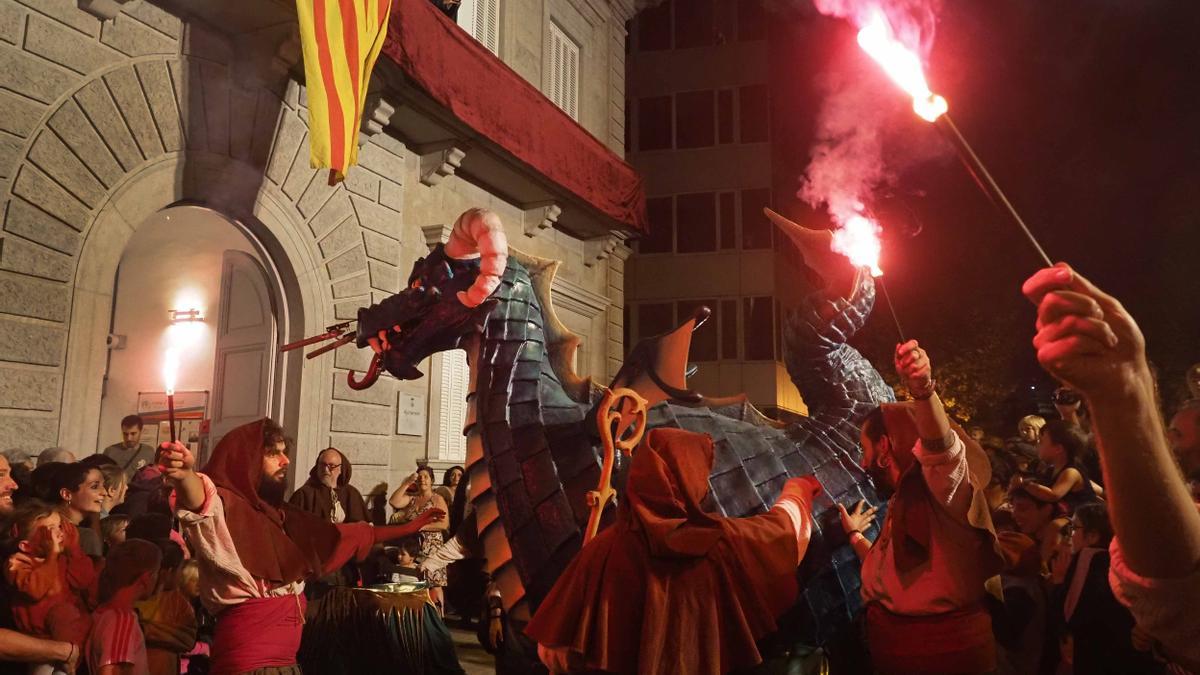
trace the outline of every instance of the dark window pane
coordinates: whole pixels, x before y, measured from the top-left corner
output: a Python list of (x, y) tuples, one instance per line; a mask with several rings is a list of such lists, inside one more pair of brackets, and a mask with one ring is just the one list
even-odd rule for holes
[(647, 213), (650, 233), (638, 241), (638, 253), (670, 253), (673, 249), (673, 230), (672, 197), (647, 198)]
[(764, 207), (769, 206), (770, 198), (770, 190), (766, 188), (746, 190), (741, 192), (741, 215), (742, 249), (757, 249), (770, 248), (772, 244), (772, 227), (763, 212)]
[(727, 192), (719, 194), (719, 215), (720, 249), (733, 249), (737, 248), (736, 235), (736, 221), (735, 192)]
[(749, 85), (739, 89), (739, 113), (740, 143), (766, 142), (769, 137), (769, 103), (767, 85)]
[(713, 300), (689, 300), (677, 302), (677, 314), (680, 323), (690, 318), (696, 308), (702, 306), (708, 307), (713, 312), (712, 316), (693, 332), (691, 346), (689, 354), (689, 361), (718, 361), (718, 315), (719, 308)]
[(720, 90), (717, 95), (718, 117), (717, 127), (718, 137), (718, 143), (723, 144), (734, 142), (733, 125), (733, 90)]
[(721, 355), (722, 359), (738, 360), (738, 308), (736, 300), (722, 300), (721, 305), (720, 317), (721, 325)]
[(743, 320), (745, 355), (745, 360), (774, 360), (774, 347), (773, 301), (772, 297), (743, 298)]
[(671, 148), (672, 140), (672, 100), (670, 96), (663, 96), (638, 99), (638, 151), (666, 149)]
[(714, 93), (710, 91), (680, 93), (676, 95), (675, 106), (676, 124), (676, 149), (687, 148), (707, 147), (714, 145)]
[(764, 11), (762, 5), (762, 0), (737, 0), (738, 16), (738, 40), (743, 41), (761, 40), (766, 38), (766, 24)]
[(667, 50), (671, 49), (671, 2), (663, 2), (657, 6), (642, 11), (637, 17), (636, 22), (638, 26), (638, 50), (643, 51)]
[(711, 252), (717, 250), (715, 193), (698, 193), (676, 196), (676, 220), (678, 233), (677, 252), (682, 253)]
[(676, 0), (674, 4), (675, 48), (680, 49), (713, 45), (715, 42), (714, 29), (713, 0)]
[(664, 303), (644, 303), (637, 306), (638, 321), (638, 340), (644, 339), (672, 331), (676, 326), (673, 314), (674, 304), (670, 302)]

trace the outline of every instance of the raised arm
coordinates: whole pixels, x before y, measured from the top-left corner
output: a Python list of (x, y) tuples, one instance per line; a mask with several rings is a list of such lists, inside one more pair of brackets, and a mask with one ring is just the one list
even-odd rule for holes
[(205, 493), (203, 483), (194, 469), (195, 459), (188, 447), (178, 442), (173, 443), (165, 442), (160, 445), (158, 463), (168, 481), (172, 484), (176, 493), (176, 507), (195, 512), (199, 511), (205, 503)]
[(408, 494), (408, 490), (417, 479), (418, 474), (415, 472), (405, 478), (402, 482), (389, 498), (389, 503), (393, 509), (400, 510), (408, 506), (412, 499), (412, 496)]
[(1038, 307), (1037, 332), (1033, 342), (1039, 362), (1052, 375), (1083, 394), (1093, 415), (1093, 426), (1101, 460), (1114, 531), (1125, 563), (1135, 574), (1156, 578), (1178, 578), (1193, 572), (1200, 563), (1200, 517), (1167, 445), (1165, 431), (1155, 403), (1153, 380), (1146, 360), (1144, 336), (1123, 305), (1064, 264), (1038, 271), (1024, 284), (1023, 293)]

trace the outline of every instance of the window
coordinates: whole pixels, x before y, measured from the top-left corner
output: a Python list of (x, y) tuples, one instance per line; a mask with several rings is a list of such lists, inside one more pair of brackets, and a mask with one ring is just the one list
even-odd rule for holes
[(649, 233), (638, 241), (638, 253), (671, 253), (673, 249), (673, 220), (673, 197), (660, 197), (658, 198), (648, 198), (646, 202), (649, 228)]
[(769, 101), (767, 85), (742, 86), (739, 90), (739, 112), (740, 142), (744, 143), (761, 142), (767, 141), (769, 136)]
[(677, 149), (705, 147), (714, 145), (714, 92), (710, 91), (676, 93), (675, 108), (675, 125), (676, 141), (675, 145)]
[(719, 144), (726, 144), (734, 142), (734, 115), (733, 90), (720, 90), (717, 95), (717, 106), (718, 110), (717, 119), (717, 139)]
[(638, 325), (637, 330), (639, 340), (651, 337), (671, 331), (676, 327), (673, 313), (674, 303), (666, 302), (664, 303), (645, 303), (637, 306)]
[(738, 41), (747, 41), (762, 40), (766, 38), (766, 22), (762, 0), (737, 0)]
[(494, 54), (499, 55), (499, 6), (500, 0), (462, 0), (457, 15), (457, 24), (465, 30)]
[(762, 360), (774, 360), (774, 326), (773, 315), (774, 303), (771, 297), (743, 298), (743, 321), (745, 353), (745, 360), (749, 361)]
[(710, 46), (715, 43), (713, 0), (678, 0), (674, 3), (674, 32), (676, 49)]
[(437, 452), (439, 460), (463, 463), (466, 457), (466, 439), (463, 432), (466, 418), (467, 406), (466, 401), (469, 384), (469, 371), (464, 350), (451, 350), (442, 353), (441, 381), (437, 394), (440, 398), (439, 436)]
[(720, 249), (737, 249), (736, 230), (736, 218), (735, 193), (731, 192), (719, 193), (718, 214), (719, 218), (720, 244)]
[(642, 11), (636, 18), (637, 28), (638, 50), (643, 51), (658, 51), (671, 49), (671, 7), (672, 3), (668, 1)]
[(688, 357), (690, 361), (719, 361), (718, 347), (720, 306), (712, 300), (688, 300), (676, 302), (677, 314), (680, 323), (690, 318), (695, 310), (701, 306), (708, 307), (712, 313), (708, 319), (693, 332), (691, 345)]
[(548, 94), (552, 101), (574, 119), (579, 120), (580, 48), (557, 24), (550, 22), (547, 51), (549, 61), (548, 66)]
[(644, 98), (638, 100), (638, 151), (669, 149), (672, 147), (672, 97), (667, 96)]
[(721, 326), (721, 359), (737, 360), (738, 356), (738, 305), (737, 300), (721, 300), (719, 317)]
[(771, 248), (772, 244), (773, 227), (767, 219), (763, 212), (763, 208), (770, 205), (770, 190), (766, 188), (746, 190), (741, 191), (741, 215), (742, 249), (760, 249)]
[(679, 234), (676, 249), (678, 253), (712, 252), (717, 250), (716, 217), (715, 193), (696, 193), (676, 196), (676, 221)]

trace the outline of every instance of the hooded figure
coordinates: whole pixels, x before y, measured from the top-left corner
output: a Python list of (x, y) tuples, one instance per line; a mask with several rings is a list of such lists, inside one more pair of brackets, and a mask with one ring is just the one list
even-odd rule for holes
[(653, 429), (635, 452), (616, 521), (582, 549), (558, 580), (524, 631), (539, 643), (539, 653), (555, 673), (569, 668), (611, 672), (716, 674), (762, 662), (755, 641), (776, 630), (776, 619), (794, 604), (799, 591), (795, 571), (807, 547), (811, 531), (811, 497), (818, 484), (811, 478), (790, 479), (774, 508), (762, 515), (733, 519), (706, 512), (702, 508), (714, 456), (711, 436), (675, 429)]
[[(315, 515), (320, 519), (331, 522), (369, 522), (364, 500), (360, 492), (349, 483), (352, 476), (352, 466), (347, 457), (336, 448), (330, 447), (320, 453), (304, 485), (297, 489), (289, 500), (292, 505)], [(340, 510), (341, 519), (334, 518), (335, 509), (334, 504), (335, 497)]]
[(429, 521), (420, 519), (404, 526), (374, 527), (367, 523), (336, 524), (286, 503), (283, 498), (288, 463), (282, 430), (268, 418), (238, 427), (224, 436), (203, 471), (196, 474), (183, 459), (189, 456), (184, 446), (164, 444), (161, 455), (177, 494), (177, 514), (200, 563), (201, 599), (217, 620), (213, 644), (212, 673), (222, 675), (275, 667), (281, 672), (300, 672), (295, 664), (301, 636), (304, 610), (303, 582), (336, 571), (353, 558), (364, 559), (373, 544), (414, 534)]

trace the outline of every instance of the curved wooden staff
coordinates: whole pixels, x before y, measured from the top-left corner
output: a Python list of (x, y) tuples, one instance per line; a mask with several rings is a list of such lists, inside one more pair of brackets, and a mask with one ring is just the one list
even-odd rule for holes
[(586, 493), (591, 512), (584, 538), (584, 546), (597, 534), (603, 510), (616, 493), (611, 484), (612, 473), (617, 449), (630, 456), (645, 433), (647, 422), (647, 401), (634, 390), (626, 388), (607, 389), (597, 409), (597, 425), (604, 450), (600, 478), (597, 489)]

